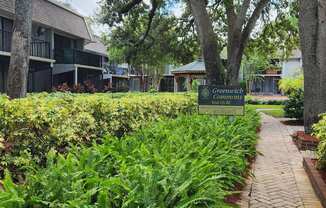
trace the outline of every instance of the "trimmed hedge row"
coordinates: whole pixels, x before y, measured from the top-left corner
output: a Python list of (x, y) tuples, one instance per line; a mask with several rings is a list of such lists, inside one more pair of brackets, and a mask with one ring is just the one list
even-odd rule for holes
[(118, 99), (113, 99), (110, 94), (79, 95), (65, 94), (40, 94), (29, 96), (28, 98), (11, 101), (3, 97), (0, 102), (0, 173), (5, 168), (10, 167), (13, 172), (17, 167), (21, 167), (28, 164), (32, 159), (39, 164), (44, 164), (45, 160), (45, 155), (49, 150), (54, 149), (60, 152), (66, 152), (71, 144), (90, 144), (105, 135), (109, 134), (114, 135), (119, 137), (128, 132), (136, 130), (146, 123), (157, 120), (161, 117), (168, 117), (173, 118), (180, 114), (195, 112), (196, 106), (195, 96), (183, 94), (156, 94), (128, 95)]
[(245, 100), (246, 104), (259, 105), (284, 105), (286, 102), (286, 100), (264, 100), (256, 99), (253, 97), (249, 95), (247, 95)]
[(35, 167), (29, 168), (25, 184), (15, 186), (7, 173), (4, 182), (4, 191), (0, 193), (0, 207), (6, 208), (15, 207), (84, 207), (101, 208), (108, 207), (117, 208), (124, 207), (128, 208), (141, 207), (181, 208), (200, 207), (235, 207), (225, 203), (225, 197), (231, 194), (237, 184), (244, 182), (244, 175), (248, 167), (247, 159), (255, 156), (256, 152), (255, 147), (257, 138), (256, 130), (259, 125), (259, 115), (253, 111), (247, 111), (246, 117), (238, 117), (232, 122), (228, 117), (195, 115), (189, 116), (181, 116), (174, 120), (168, 119), (152, 124), (120, 139), (113, 137), (107, 137), (103, 143), (84, 148), (75, 148), (64, 156), (53, 151), (49, 153), (46, 168)]

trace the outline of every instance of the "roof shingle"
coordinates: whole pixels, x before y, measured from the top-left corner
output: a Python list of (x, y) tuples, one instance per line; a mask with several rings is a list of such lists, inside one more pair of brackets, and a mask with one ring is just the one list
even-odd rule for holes
[(103, 43), (99, 37), (95, 36), (93, 38), (94, 41), (89, 43), (90, 44), (85, 45), (85, 50), (87, 50), (93, 52), (94, 52), (103, 56), (107, 56), (108, 55), (107, 48)]
[(193, 73), (206, 73), (206, 69), (205, 64), (203, 60), (200, 59), (186, 65), (180, 67), (176, 69), (171, 71), (172, 74)]

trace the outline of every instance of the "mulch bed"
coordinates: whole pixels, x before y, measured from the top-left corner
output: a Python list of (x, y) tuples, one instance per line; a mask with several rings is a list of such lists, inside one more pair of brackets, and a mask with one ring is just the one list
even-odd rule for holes
[(259, 126), (258, 128), (257, 126), (256, 132), (259, 133), (261, 132), (261, 126)]
[(281, 123), (285, 124), (283, 125), (292, 126), (303, 126), (304, 125), (304, 121), (302, 120), (282, 120)]
[[(245, 183), (239, 183), (237, 184), (236, 184), (234, 189), (234, 193), (230, 195), (225, 197), (224, 202), (231, 205), (236, 205), (240, 200), (241, 202), (241, 194), (243, 190), (247, 184)], [(253, 168), (254, 163), (256, 159), (256, 155), (255, 157), (249, 158), (247, 158), (248, 163), (248, 167), (246, 173), (244, 174), (244, 178), (247, 179), (252, 176), (250, 174), (250, 173)], [(261, 132), (261, 126), (258, 126), (256, 130), (257, 134)], [(259, 154), (258, 152), (257, 154)]]
[(314, 159), (308, 158), (304, 158), (303, 161), (303, 166), (308, 176), (311, 183), (316, 194), (320, 200), (323, 207), (326, 208), (326, 171), (320, 171), (316, 169), (316, 160)]
[[(234, 191), (234, 193), (230, 195), (225, 197), (224, 202), (231, 205), (237, 205), (238, 202), (241, 201), (242, 198), (241, 197), (242, 192), (247, 184), (244, 182), (245, 183), (240, 183), (236, 184), (233, 193)], [(248, 178), (251, 177), (251, 171), (253, 168), (254, 163), (256, 160), (256, 156), (254, 157), (246, 159), (248, 160), (248, 167), (246, 173), (242, 176), (246, 179), (250, 179)]]
[(235, 186), (235, 190), (233, 194), (226, 197), (225, 196), (224, 202), (231, 205), (236, 205), (241, 199), (241, 192), (244, 188), (245, 184), (238, 184)]
[(302, 151), (308, 150), (312, 150), (312, 151), (316, 150), (317, 147), (319, 143), (319, 139), (315, 137), (308, 134), (306, 134), (302, 131), (298, 131), (291, 135), (293, 141), (298, 148), (300, 150), (304, 150)]

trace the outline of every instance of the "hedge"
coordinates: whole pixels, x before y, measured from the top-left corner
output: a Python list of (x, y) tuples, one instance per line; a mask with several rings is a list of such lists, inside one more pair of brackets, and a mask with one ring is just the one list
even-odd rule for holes
[(245, 100), (246, 104), (257, 105), (284, 105), (286, 101), (287, 100), (268, 100), (260, 99), (256, 99), (253, 97), (249, 95), (247, 95)]
[(244, 182), (244, 176), (249, 165), (248, 158), (254, 157), (256, 153), (255, 147), (257, 139), (256, 130), (259, 125), (259, 115), (253, 111), (248, 111), (245, 117), (237, 117), (233, 122), (226, 117), (191, 115), (193, 116), (181, 116), (174, 120), (169, 119), (154, 123), (120, 139), (113, 137), (106, 137), (102, 144), (95, 144), (91, 147), (75, 148), (66, 156), (51, 151), (48, 156), (46, 168), (30, 167), (24, 184), (15, 185), (7, 172), (4, 182), (4, 191), (0, 193), (0, 207), (86, 207), (99, 208), (110, 207), (115, 208), (126, 207), (157, 207), (166, 208), (173, 207), (177, 208), (196, 207), (235, 207), (226, 203), (225, 198), (233, 192), (236, 186)]
[(325, 114), (323, 115), (322, 115), (321, 119), (318, 123), (313, 126), (313, 134), (319, 138), (320, 140), (317, 150), (317, 160), (318, 158), (317, 167), (319, 169), (326, 170), (326, 114)]
[(5, 98), (0, 99), (0, 173), (8, 166), (13, 172), (17, 167), (21, 167), (29, 164), (32, 159), (40, 164), (44, 164), (46, 154), (50, 149), (54, 149), (60, 152), (66, 152), (71, 144), (90, 144), (100, 138), (108, 134), (120, 136), (128, 132), (136, 130), (146, 123), (157, 120), (161, 117), (168, 117), (173, 118), (181, 113), (190, 113), (194, 111), (196, 104), (195, 97), (187, 94), (156, 94), (128, 95), (118, 99), (113, 99), (110, 94), (81, 95), (63, 94), (42, 94), (32, 95), (24, 99), (14, 100), (11, 101)]

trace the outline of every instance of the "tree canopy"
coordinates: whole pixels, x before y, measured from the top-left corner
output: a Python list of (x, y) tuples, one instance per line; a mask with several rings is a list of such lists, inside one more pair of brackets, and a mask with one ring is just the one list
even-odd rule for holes
[[(202, 0), (198, 1), (186, 0), (124, 0), (120, 1), (104, 0), (100, 2), (102, 8), (99, 17), (100, 21), (111, 26), (112, 30), (106, 39), (108, 44), (111, 58), (120, 61), (124, 60), (135, 65), (145, 64), (154, 66), (165, 63), (175, 63), (183, 64), (191, 61), (197, 57), (203, 56), (205, 60), (206, 70), (214, 76), (219, 76), (227, 83), (236, 83), (243, 55), (258, 51), (269, 56), (272, 50), (275, 55), (280, 49), (287, 53), (298, 46), (297, 8), (295, 2), (284, 0), (243, 0), (239, 1), (229, 0)], [(219, 54), (226, 47), (228, 54), (227, 64), (223, 66)], [(177, 17), (171, 12), (176, 5), (180, 6), (181, 15)], [(199, 20), (207, 12), (206, 20)], [(207, 36), (210, 27), (214, 30)], [(205, 26), (207, 21), (212, 23)]]

